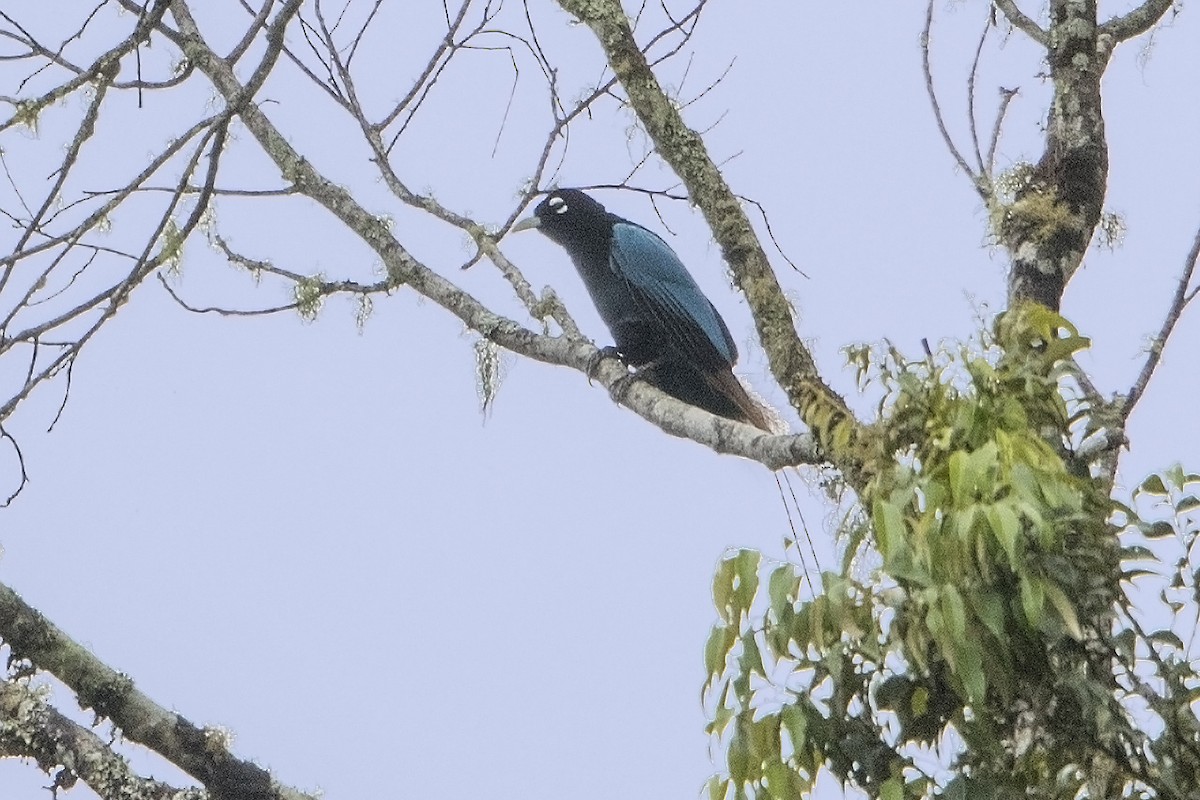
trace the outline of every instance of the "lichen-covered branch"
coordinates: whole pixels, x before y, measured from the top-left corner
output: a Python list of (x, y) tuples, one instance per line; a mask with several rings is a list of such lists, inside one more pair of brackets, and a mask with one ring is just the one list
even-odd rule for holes
[(79, 779), (104, 800), (207, 800), (209, 792), (197, 787), (184, 789), (137, 775), (125, 760), (93, 731), (67, 718), (46, 702), (46, 692), (22, 680), (0, 681), (0, 757), (30, 758), (48, 775), (54, 777), (54, 789), (69, 789)]
[(701, 209), (751, 309), (772, 372), (828, 457), (851, 477), (852, 485), (863, 466), (860, 448), (863, 432), (842, 399), (821, 380), (811, 354), (796, 334), (793, 309), (784, 296), (763, 249), (739, 201), (708, 154), (701, 137), (683, 121), (676, 106), (664, 92), (637, 43), (619, 0), (559, 0), (559, 5), (590, 27), (604, 50), (608, 62), (659, 153), (686, 185), (691, 200)]
[(131, 679), (111, 668), (27, 604), (8, 585), (0, 584), (0, 638), (10, 649), (14, 657), (26, 659), (37, 668), (51, 673), (75, 692), (81, 707), (93, 709), (98, 716), (112, 720), (126, 738), (149, 747), (204, 784), (214, 797), (223, 800), (314, 800), (310, 796), (275, 782), (267, 771), (252, 763), (233, 757), (221, 732), (200, 728), (181, 716), (162, 707), (137, 689)]
[(1023, 32), (1036, 42), (1045, 46), (1049, 46), (1051, 36), (1033, 20), (1021, 11), (1014, 0), (994, 0), (993, 4), (1012, 25)]
[(1115, 17), (1107, 22), (1100, 26), (1101, 34), (1111, 36), (1116, 44), (1137, 36), (1148, 31), (1161, 20), (1166, 13), (1175, 5), (1175, 0), (1147, 0), (1142, 5), (1120, 17)]
[(1057, 311), (1065, 286), (1080, 265), (1099, 222), (1105, 197), (1108, 171), (1108, 155), (1100, 91), (1101, 79), (1112, 51), (1112, 40), (1098, 35), (1096, 0), (1051, 0), (1049, 40), (1044, 42), (1054, 93), (1047, 121), (1044, 152), (1009, 205), (993, 204), (993, 220), (996, 236), (1009, 252), (1013, 264), (1009, 277), (1009, 305), (1029, 298)]

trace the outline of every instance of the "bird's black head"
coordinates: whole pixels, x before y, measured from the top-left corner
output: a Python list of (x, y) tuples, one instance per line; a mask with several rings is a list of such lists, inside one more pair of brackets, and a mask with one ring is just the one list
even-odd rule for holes
[(533, 215), (518, 222), (511, 230), (516, 231), (536, 228), (557, 243), (570, 249), (572, 244), (599, 236), (607, 241), (614, 219), (601, 204), (578, 189), (556, 189), (548, 194), (536, 207)]

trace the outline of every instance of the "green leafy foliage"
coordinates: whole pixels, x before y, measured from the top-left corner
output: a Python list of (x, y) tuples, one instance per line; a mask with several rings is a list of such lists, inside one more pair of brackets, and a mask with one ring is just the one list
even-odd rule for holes
[[(1109, 500), (1106, 487), (1072, 458), (1072, 426), (1088, 413), (1064, 400), (1062, 365), (1088, 343), (1067, 320), (1033, 303), (1006, 313), (981, 348), (910, 363), (893, 350), (878, 365), (864, 348), (850, 354), (862, 381), (885, 388), (869, 484), (859, 500), (866, 513), (848, 538), (854, 544), (840, 574), (824, 573), (821, 594), (805, 584), (790, 564), (773, 564), (744, 549), (723, 560), (713, 584), (719, 619), (706, 649), (706, 695), (714, 718), (708, 729), (724, 746), (726, 768), (709, 786), (711, 797), (803, 797), (823, 768), (872, 797), (1068, 798), (1150, 786), (1163, 798), (1182, 788), (1200, 747), (1185, 731), (1200, 729), (1188, 704), (1200, 690), (1183, 638), (1171, 631), (1118, 631), (1130, 608), (1119, 586), (1151, 571), (1133, 564), (1157, 563), (1155, 553), (1141, 541), (1120, 546), (1120, 529), (1132, 530), (1148, 542), (1172, 540), (1191, 548), (1175, 573), (1172, 589), (1196, 592), (1194, 516), (1200, 520), (1200, 477), (1177, 470), (1145, 480), (1131, 505), (1150, 500), (1174, 516), (1144, 522), (1127, 506)], [(1133, 696), (1156, 696), (1158, 718), (1186, 716), (1168, 738), (1148, 739), (1128, 709)], [(936, 776), (922, 773), (913, 757), (924, 749), (943, 746), (952, 732), (962, 744), (942, 754), (945, 769)], [(854, 557), (873, 545), (880, 566), (867, 582), (852, 578)], [(1148, 654), (1161, 680), (1176, 680), (1175, 693), (1156, 691), (1143, 679)], [(1145, 753), (1172, 754), (1153, 762)], [(1189, 773), (1200, 785), (1200, 767)]]

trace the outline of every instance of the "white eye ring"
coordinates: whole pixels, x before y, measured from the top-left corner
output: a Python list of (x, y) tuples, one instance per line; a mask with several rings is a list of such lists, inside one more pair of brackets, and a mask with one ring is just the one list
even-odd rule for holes
[(564, 199), (559, 196), (549, 198), (548, 205), (556, 214), (561, 214), (566, 213), (568, 209)]

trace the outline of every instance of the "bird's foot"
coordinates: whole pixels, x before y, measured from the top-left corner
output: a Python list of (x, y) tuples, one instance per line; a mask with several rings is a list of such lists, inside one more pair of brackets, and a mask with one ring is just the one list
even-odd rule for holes
[(610, 395), (615, 403), (623, 403), (625, 398), (630, 389), (635, 381), (646, 379), (640, 374), (640, 370), (636, 370), (626, 375), (621, 377), (614, 381), (610, 388)]
[(635, 368), (627, 375), (617, 379), (611, 386), (610, 393), (615, 402), (624, 403), (625, 397), (635, 381), (647, 381), (652, 385), (656, 385), (655, 374), (656, 369), (664, 360), (660, 357)]
[(594, 380), (601, 361), (607, 358), (614, 358), (621, 359), (621, 353), (616, 347), (611, 345), (599, 349), (599, 351), (588, 359), (585, 370), (589, 385)]

